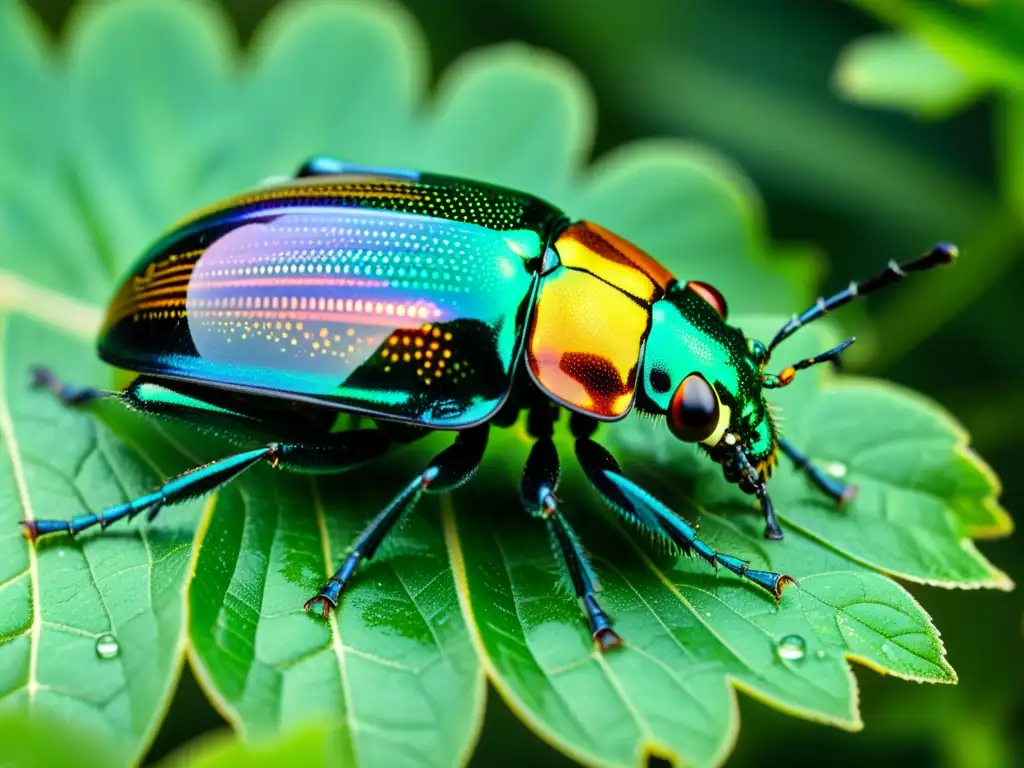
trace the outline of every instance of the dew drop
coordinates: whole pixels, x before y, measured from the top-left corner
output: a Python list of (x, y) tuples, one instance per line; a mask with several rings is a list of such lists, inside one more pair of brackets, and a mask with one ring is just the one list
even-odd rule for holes
[(820, 659), (824, 659), (826, 657), (826, 653), (823, 649), (819, 649), (816, 653), (816, 658)]
[(118, 656), (120, 649), (119, 644), (115, 636), (111, 634), (105, 634), (97, 638), (95, 648), (97, 656), (102, 659), (112, 659)]
[(777, 642), (777, 653), (781, 659), (789, 661), (798, 661), (803, 659), (806, 654), (806, 642), (800, 635), (787, 635)]
[(848, 472), (846, 465), (840, 462), (831, 462), (826, 465), (825, 469), (826, 473), (836, 478), (844, 478)]

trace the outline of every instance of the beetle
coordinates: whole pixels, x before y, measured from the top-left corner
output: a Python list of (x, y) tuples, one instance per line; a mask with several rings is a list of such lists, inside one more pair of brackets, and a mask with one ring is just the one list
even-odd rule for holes
[[(356, 165), (320, 155), (305, 163), (296, 175), (198, 211), (149, 247), (128, 275), (109, 306), (97, 349), (103, 361), (138, 374), (125, 391), (111, 392), (67, 385), (46, 369), (35, 369), (35, 382), (71, 405), (111, 396), (138, 411), (219, 431), (251, 447), (172, 478), (141, 498), (68, 520), (25, 520), (22, 529), (29, 540), (60, 532), (72, 534), (147, 512), (151, 521), (163, 506), (212, 491), (261, 461), (282, 469), (313, 473), (340, 473), (439, 429), (455, 432), (454, 441), (429, 462), (361, 532), (338, 569), (304, 608), (329, 616), (362, 561), (372, 558), (394, 524), (426, 493), (446, 493), (468, 481), (484, 455), (490, 427), (511, 426), (523, 410), (533, 443), (521, 478), (521, 504), (548, 527), (598, 646), (604, 651), (622, 642), (597, 599), (598, 583), (579, 539), (564, 517), (556, 496), (561, 465), (551, 436), (560, 411), (567, 410), (577, 458), (592, 485), (619, 516), (757, 585), (779, 599), (788, 575), (754, 569), (737, 557), (713, 551), (684, 520), (624, 475), (613, 455), (592, 438), (599, 423), (619, 420), (633, 409), (663, 419), (676, 439), (696, 444), (721, 467), (727, 479), (758, 499), (769, 539), (782, 538), (766, 483), (781, 452), (789, 456), (815, 486), (842, 504), (856, 489), (829, 476), (780, 435), (764, 395), (791, 382), (798, 370), (836, 357), (852, 340), (772, 374), (764, 371), (774, 349), (794, 332), (833, 309), (917, 271), (953, 262), (957, 248), (941, 242), (919, 259), (887, 268), (794, 316), (766, 346), (728, 323), (727, 300), (710, 284), (680, 280), (635, 245), (593, 222), (573, 220), (555, 206), (526, 193), (450, 176)], [(339, 413), (369, 417), (372, 428), (331, 429)]]

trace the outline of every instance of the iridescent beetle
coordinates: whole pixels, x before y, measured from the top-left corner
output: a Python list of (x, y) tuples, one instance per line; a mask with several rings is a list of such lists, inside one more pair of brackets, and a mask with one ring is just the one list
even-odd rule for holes
[[(597, 582), (579, 541), (557, 506), (559, 460), (551, 436), (560, 408), (568, 409), (577, 458), (594, 488), (619, 515), (780, 597), (788, 576), (749, 568), (746, 561), (710, 549), (686, 522), (623, 475), (614, 457), (591, 438), (599, 422), (620, 420), (633, 408), (665, 419), (676, 438), (700, 445), (730, 480), (760, 500), (768, 538), (782, 538), (766, 486), (780, 448), (824, 492), (841, 503), (855, 490), (822, 472), (779, 435), (764, 397), (766, 390), (789, 384), (798, 370), (835, 357), (851, 341), (771, 375), (764, 370), (775, 347), (802, 326), (856, 297), (873, 292), (915, 271), (953, 262), (957, 249), (945, 244), (819, 302), (786, 324), (766, 347), (728, 324), (726, 301), (707, 283), (679, 281), (641, 249), (592, 222), (569, 220), (563, 212), (534, 196), (473, 181), (402, 170), (362, 167), (319, 156), (302, 167), (294, 180), (262, 188), (198, 212), (145, 252), (110, 304), (98, 349), (105, 362), (140, 374), (124, 392), (105, 392), (63, 384), (42, 368), (35, 379), (72, 405), (108, 395), (143, 413), (175, 419), (266, 443), (181, 474), (140, 499), (66, 521), (32, 520), (21, 523), (28, 539), (59, 532), (73, 533), (147, 512), (151, 521), (161, 507), (211, 491), (260, 461), (299, 472), (342, 472), (435, 430), (454, 430), (457, 436), (368, 524), (334, 575), (305, 607), (329, 615), (362, 560), (371, 558), (389, 531), (423, 493), (445, 493), (466, 482), (482, 460), (491, 426), (509, 426), (524, 409), (534, 443), (521, 480), (522, 504), (550, 528), (598, 646), (605, 650), (621, 642), (596, 598)], [(376, 426), (340, 432), (330, 430), (339, 411), (368, 416)]]

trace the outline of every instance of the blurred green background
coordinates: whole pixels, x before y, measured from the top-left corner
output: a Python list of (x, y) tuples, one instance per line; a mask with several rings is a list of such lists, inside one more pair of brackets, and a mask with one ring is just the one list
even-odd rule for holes
[[(836, 66), (853, 42), (886, 29), (878, 18), (896, 20), (915, 3), (886, 0), (851, 4), (822, 0), (403, 0), (427, 33), (434, 76), (461, 53), (485, 44), (517, 39), (554, 51), (574, 62), (590, 82), (598, 101), (597, 154), (636, 137), (672, 136), (698, 140), (730, 155), (746, 169), (764, 198), (773, 239), (784, 247), (819, 254), (826, 290), (836, 289), (890, 258), (909, 258), (939, 239), (955, 240), (964, 254), (957, 271), (903, 286), (841, 319), (863, 339), (849, 365), (923, 390), (958, 415), (973, 435), (973, 444), (1005, 481), (1004, 506), (1012, 513), (1024, 507), (1024, 482), (1018, 467), (1024, 436), (1024, 343), (1021, 336), (1024, 234), (1024, 98), (1006, 87), (970, 80), (961, 98), (936, 109), (885, 109), (852, 103), (837, 87)], [(731, 765), (820, 764), (822, 754), (835, 765), (881, 762), (963, 766), (1024, 764), (1024, 703), (1020, 594), (946, 592), (914, 586), (911, 590), (944, 630), (949, 658), (961, 677), (958, 687), (917, 686), (891, 681), (857, 667), (866, 732), (850, 734), (784, 716), (744, 696), (740, 698), (744, 730)], [(981, 47), (992, 34), (999, 52), (1024, 59), (1024, 6), (1018, 3), (960, 3), (983, 10), (960, 9), (949, 0), (915, 4), (958, 14), (967, 42)], [(491, 696), (485, 733), (473, 764), (492, 764), (500, 758), (563, 765), (566, 761), (532, 736)], [(192, 680), (187, 678), (149, 759), (157, 758), (187, 738), (221, 723)], [(277, 0), (220, 0), (233, 19), (243, 45)], [(981, 546), (1018, 584), (1022, 578), (1020, 537)], [(56, 35), (76, 5), (72, 0), (33, 0), (29, 3)], [(928, 76), (913, 58), (902, 63), (901, 79)], [(988, 29), (976, 22), (987, 13)]]

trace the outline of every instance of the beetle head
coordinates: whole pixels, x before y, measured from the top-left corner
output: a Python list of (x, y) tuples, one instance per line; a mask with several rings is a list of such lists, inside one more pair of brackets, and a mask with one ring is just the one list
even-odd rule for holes
[(750, 343), (740, 330), (726, 323), (726, 305), (717, 291), (704, 283), (674, 284), (652, 308), (652, 325), (645, 349), (642, 376), (643, 396), (638, 404), (641, 409), (664, 416), (671, 431), (681, 440), (699, 444), (713, 459), (722, 464), (727, 478), (737, 483), (743, 479), (737, 466), (736, 455), (740, 450), (763, 475), (769, 474), (774, 465), (778, 444), (776, 429), (765, 396), (764, 360), (758, 354), (765, 346), (757, 342)]
[(772, 473), (778, 452), (778, 433), (764, 391), (790, 385), (798, 371), (834, 359), (855, 340), (849, 339), (830, 350), (788, 366), (777, 374), (765, 373), (772, 349), (756, 339), (747, 339), (740, 329), (726, 324), (727, 310), (724, 298), (712, 287), (703, 283), (674, 284), (652, 308), (652, 324), (644, 354), (641, 409), (664, 416), (671, 431), (682, 441), (699, 444), (722, 467), (726, 477), (751, 494), (757, 490), (744, 468), (749, 465), (756, 469), (762, 480)]

